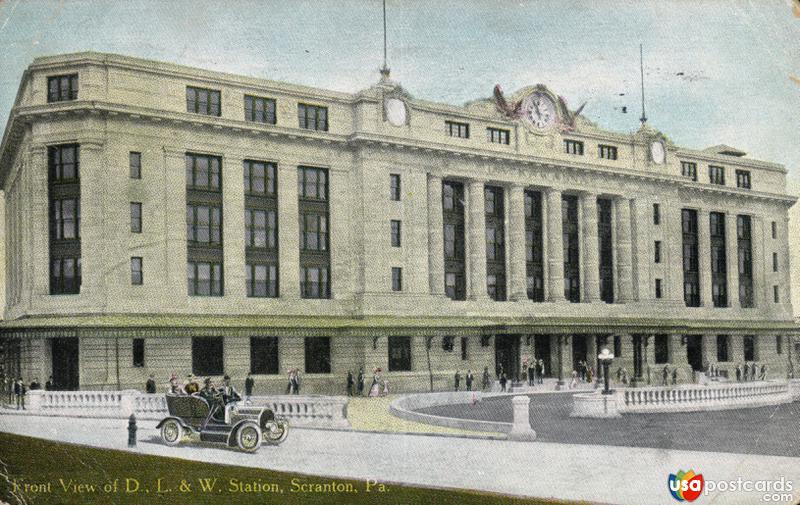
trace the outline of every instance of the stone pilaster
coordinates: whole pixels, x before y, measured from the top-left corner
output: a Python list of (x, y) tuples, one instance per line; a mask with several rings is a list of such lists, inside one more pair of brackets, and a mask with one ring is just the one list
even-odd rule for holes
[(665, 270), (667, 279), (665, 280), (666, 290), (665, 297), (673, 303), (681, 306), (685, 305), (684, 298), (683, 248), (682, 219), (682, 210), (680, 206), (666, 203), (662, 210), (662, 225), (665, 229), (664, 241), (662, 247), (666, 253), (665, 262), (667, 266)]
[[(104, 227), (105, 215), (104, 197), (106, 193), (105, 183), (108, 179), (102, 143), (82, 141), (80, 145), (79, 157), (80, 161), (79, 167), (80, 175), (92, 174), (92, 176), (81, 176), (80, 199), (81, 214), (80, 219), (80, 235), (82, 252), (81, 259), (81, 273), (82, 279), (80, 293), (105, 300), (106, 294), (107, 261), (110, 264), (124, 259), (102, 254), (92, 254), (88, 252), (105, 250), (105, 231)], [(185, 212), (181, 212), (181, 218), (185, 217)]]
[(701, 208), (697, 213), (698, 218), (697, 222), (698, 230), (698, 260), (700, 292), (700, 297), (701, 305), (705, 307), (713, 307), (712, 288), (711, 253), (710, 252), (710, 230), (709, 211)]
[(225, 281), (224, 286), (225, 296), (232, 296), (242, 298), (246, 297), (245, 256), (245, 232), (244, 209), (243, 162), (242, 158), (226, 157), (222, 160), (223, 216), (223, 232), (224, 256), (223, 260)]
[(738, 249), (737, 215), (730, 212), (726, 214), (725, 223), (726, 257), (728, 292), (728, 306), (736, 309), (740, 308), (739, 292)]
[(546, 222), (547, 234), (547, 268), (548, 302), (565, 302), (564, 291), (564, 254), (562, 237), (563, 233), (562, 208), (562, 194), (560, 190), (549, 188), (545, 193), (547, 212)]
[(428, 221), (428, 253), (429, 275), (429, 290), (431, 295), (444, 296), (444, 247), (442, 201), (442, 178), (430, 173), (427, 178), (427, 199)]
[(470, 288), (469, 299), (474, 300), (487, 300), (486, 259), (485, 214), (485, 207), (484, 182), (479, 180), (471, 180), (468, 185), (469, 195), (468, 200), (469, 214), (468, 231), (469, 249), (469, 270)]
[(48, 171), (47, 148), (43, 145), (33, 145), (29, 153), (29, 165), (27, 169), (28, 174), (21, 173), (22, 194), (19, 201), (25, 210), (21, 216), (20, 226), (24, 240), (22, 253), (26, 256), (27, 267), (22, 267), (23, 283), (23, 289), (27, 291), (29, 295), (47, 295), (49, 291), (49, 212), (48, 189)]
[(280, 210), (278, 214), (279, 246), (279, 295), (281, 299), (296, 299), (300, 297), (299, 282), (299, 212), (297, 162), (282, 159), (278, 164), (278, 206)]
[(616, 300), (620, 303), (628, 303), (633, 301), (632, 280), (631, 222), (631, 216), (630, 199), (624, 198), (618, 198), (615, 200), (616, 230), (616, 241), (615, 245), (616, 257), (616, 266), (618, 293)]
[(527, 300), (527, 276), (526, 253), (525, 214), (525, 206), (524, 187), (520, 184), (513, 184), (509, 192), (509, 232), (508, 230), (510, 281), (510, 299), (514, 301)]
[(186, 203), (185, 151), (167, 148), (163, 151), (164, 159), (164, 197), (165, 235), (165, 266), (166, 280), (163, 284), (170, 294), (171, 303), (179, 305), (188, 297), (187, 264)]
[(767, 255), (767, 250), (765, 246), (765, 237), (769, 236), (769, 227), (761, 216), (752, 216), (751, 220), (752, 232), (752, 258), (754, 306), (760, 309), (764, 309), (769, 300), (767, 291), (772, 289), (767, 280), (765, 256)]
[[(352, 203), (351, 190), (352, 186), (348, 169), (344, 166), (334, 165), (329, 170), (329, 230), (331, 298), (336, 299), (346, 299), (352, 297), (354, 289), (354, 276), (351, 268), (353, 255), (354, 255), (352, 234), (354, 228), (352, 223), (350, 210)], [(298, 232), (294, 234), (298, 241), (298, 256), (299, 254), (299, 220), (295, 217), (295, 222), (298, 227)], [(298, 276), (297, 288), (299, 293), (299, 278)], [(297, 205), (297, 192), (295, 192), (295, 200)]]
[(583, 294), (582, 301), (592, 303), (600, 301), (599, 260), (598, 221), (597, 193), (582, 193), (581, 197), (582, 213), (582, 233), (584, 257), (581, 262), (583, 285)]

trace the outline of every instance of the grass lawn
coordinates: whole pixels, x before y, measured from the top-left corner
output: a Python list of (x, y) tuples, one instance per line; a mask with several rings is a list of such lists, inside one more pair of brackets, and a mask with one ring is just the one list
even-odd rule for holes
[(0, 433), (0, 502), (32, 504), (218, 504), (381, 504), (417, 504), (490, 505), (531, 504), (550, 505), (567, 502), (518, 498), (486, 493), (384, 484), (384, 490), (372, 482), (306, 476), (299, 474), (213, 464), (80, 446)]

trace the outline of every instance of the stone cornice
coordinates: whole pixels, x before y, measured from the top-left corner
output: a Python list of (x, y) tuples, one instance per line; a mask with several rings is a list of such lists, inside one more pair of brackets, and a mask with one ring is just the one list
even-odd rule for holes
[(710, 153), (698, 150), (693, 150), (685, 148), (678, 148), (675, 152), (676, 156), (684, 161), (699, 161), (726, 166), (746, 168), (756, 168), (764, 170), (778, 172), (784, 174), (788, 173), (785, 167), (781, 164), (747, 158), (739, 158), (731, 156), (719, 155), (710, 154)]

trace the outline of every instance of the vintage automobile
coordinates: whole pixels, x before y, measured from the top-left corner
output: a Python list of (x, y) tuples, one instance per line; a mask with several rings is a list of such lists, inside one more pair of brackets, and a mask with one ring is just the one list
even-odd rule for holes
[(270, 408), (247, 405), (240, 401), (232, 401), (222, 407), (221, 402), (213, 407), (206, 399), (196, 393), (192, 395), (184, 395), (166, 394), (169, 416), (160, 421), (157, 427), (160, 431), (162, 440), (168, 445), (173, 446), (177, 445), (186, 437), (198, 436), (201, 441), (224, 443), (230, 446), (237, 446), (241, 451), (256, 452), (264, 442), (271, 445), (277, 445), (284, 441), (288, 435), (288, 421), (275, 415)]

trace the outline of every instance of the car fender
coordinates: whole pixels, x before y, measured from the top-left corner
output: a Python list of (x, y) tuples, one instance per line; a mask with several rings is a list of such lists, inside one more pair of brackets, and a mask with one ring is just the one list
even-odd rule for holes
[[(228, 435), (228, 440), (227, 442), (230, 447), (236, 445), (236, 441), (235, 437), (238, 430), (241, 426), (248, 423), (252, 423), (258, 426), (258, 422), (252, 419), (242, 419), (234, 425)], [(258, 429), (261, 429), (260, 425)]]
[(168, 416), (160, 421), (157, 425), (155, 429), (160, 429), (163, 425), (165, 423), (169, 420), (174, 420), (178, 422), (185, 431), (190, 432), (194, 432), (193, 428), (189, 425), (182, 419), (180, 417), (172, 416)]

